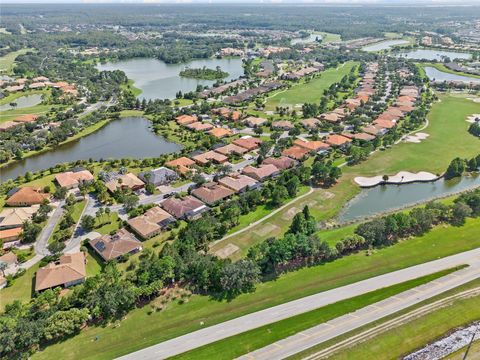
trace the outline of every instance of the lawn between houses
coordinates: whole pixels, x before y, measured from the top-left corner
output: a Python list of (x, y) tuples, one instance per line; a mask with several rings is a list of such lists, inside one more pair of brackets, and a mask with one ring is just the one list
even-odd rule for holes
[(12, 73), (15, 62), (15, 59), (20, 55), (26, 54), (28, 52), (34, 50), (32, 49), (24, 48), (26, 49), (22, 49), (8, 53), (0, 58), (0, 73), (3, 74), (9, 75)]
[(194, 295), (185, 303), (181, 305), (177, 302), (170, 303), (162, 312), (152, 312), (149, 306), (133, 310), (121, 322), (104, 327), (93, 327), (85, 329), (78, 335), (61, 343), (55, 344), (34, 355), (32, 359), (49, 359), (53, 357), (59, 357), (63, 359), (110, 359), (211, 325), (296, 299), (379, 275), (475, 248), (480, 246), (478, 235), (480, 228), (480, 219), (467, 219), (466, 224), (461, 228), (443, 225), (435, 228), (426, 235), (406, 240), (390, 247), (376, 250), (367, 257), (364, 251), (319, 266), (315, 266), (284, 274), (274, 281), (259, 284), (255, 293), (241, 295), (230, 302), (214, 300), (206, 296)]

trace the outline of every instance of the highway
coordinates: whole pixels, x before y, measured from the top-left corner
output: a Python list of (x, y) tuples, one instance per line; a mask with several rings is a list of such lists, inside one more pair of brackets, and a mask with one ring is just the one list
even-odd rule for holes
[[(407, 281), (446, 269), (465, 264), (471, 267), (466, 270), (452, 276), (448, 286), (454, 287), (466, 282), (468, 277), (473, 278), (480, 276), (480, 248), (462, 253), (374, 277), (351, 284), (326, 291), (262, 310), (190, 333), (158, 344), (127, 355), (120, 358), (124, 360), (137, 359), (147, 360), (152, 359), (161, 359), (173, 356), (211, 343), (232, 336), (297, 315), (334, 303), (386, 287)], [(426, 286), (432, 287), (431, 295), (439, 285), (438, 280), (430, 283)], [(352, 330), (354, 326), (350, 325), (344, 328)], [(269, 356), (270, 360), (276, 357)]]

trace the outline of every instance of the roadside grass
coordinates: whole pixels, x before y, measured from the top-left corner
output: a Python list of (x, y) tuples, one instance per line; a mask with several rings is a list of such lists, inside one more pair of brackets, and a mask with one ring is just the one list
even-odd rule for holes
[(103, 214), (101, 218), (96, 218), (95, 228), (92, 230), (103, 235), (105, 235), (111, 233), (111, 232), (119, 229), (122, 223), (122, 220), (117, 216), (119, 215), (115, 212), (111, 212), (109, 215)]
[[(123, 321), (104, 327), (93, 327), (85, 329), (78, 335), (61, 343), (55, 344), (34, 355), (34, 359), (49, 359), (55, 356), (64, 359), (84, 358), (109, 359), (170, 339), (195, 330), (253, 312), (323, 291), (352, 283), (375, 276), (476, 248), (480, 245), (478, 234), (480, 230), (480, 219), (468, 219), (464, 227), (439, 226), (424, 236), (405, 240), (391, 247), (375, 250), (368, 257), (363, 251), (326, 264), (306, 268), (279, 276), (276, 280), (258, 284), (255, 293), (241, 295), (231, 301), (217, 301), (205, 296), (194, 295), (185, 303), (181, 305), (177, 302), (168, 304), (166, 309), (160, 312), (151, 312), (149, 306), (136, 309), (129, 313)], [(97, 336), (99, 341), (93, 341)]]
[(0, 73), (9, 75), (10, 73), (11, 75), (14, 66), (15, 60), (19, 55), (21, 55), (25, 54), (29, 51), (34, 50), (32, 49), (24, 48), (26, 49), (22, 49), (8, 53), (0, 58)]
[[(81, 214), (86, 204), (85, 200), (73, 204), (73, 208), (72, 217), (76, 225), (80, 219)], [(48, 241), (49, 244), (53, 242), (55, 233), (59, 230), (59, 228), (60, 220), (55, 226), (53, 231)]]
[(290, 89), (278, 92), (274, 95), (268, 98), (265, 105), (265, 110), (274, 110), (278, 106), (286, 107), (287, 106), (293, 107), (298, 104), (309, 103), (318, 103), (324, 91), (329, 88), (330, 85), (341, 80), (345, 75), (349, 74), (350, 70), (358, 63), (350, 61), (340, 65), (336, 68), (328, 69), (323, 72), (317, 77), (307, 83), (303, 81), (293, 85)]
[(256, 350), (293, 335), (299, 332), (344, 315), (350, 313), (408, 290), (430, 282), (447, 275), (460, 269), (462, 267), (458, 268), (447, 269), (408, 281), (344, 300), (295, 316), (239, 334), (187, 352), (173, 357), (171, 359), (232, 359)]

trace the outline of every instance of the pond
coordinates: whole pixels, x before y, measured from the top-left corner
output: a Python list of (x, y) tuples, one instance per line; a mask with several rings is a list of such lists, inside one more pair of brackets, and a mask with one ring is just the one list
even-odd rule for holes
[(59, 163), (90, 159), (129, 158), (140, 158), (155, 157), (163, 154), (176, 152), (182, 149), (180, 145), (167, 141), (163, 137), (155, 135), (150, 128), (150, 121), (140, 117), (130, 117), (112, 121), (97, 131), (76, 141), (65, 144), (55, 149), (28, 158), (0, 169), (1, 181), (15, 178), (20, 175), (24, 175), (28, 171), (33, 172), (49, 168)]
[(439, 82), (446, 81), (457, 81), (467, 83), (480, 83), (480, 78), (477, 78), (466, 76), (454, 74), (441, 71), (433, 67), (425, 67), (425, 72), (427, 76), (430, 80), (441, 81)]
[(0, 105), (0, 111), (3, 111), (13, 109), (18, 109), (30, 107), (40, 104), (42, 100), (42, 95), (40, 94), (32, 94), (34, 95), (29, 95), (20, 97), (12, 101), (13, 102), (17, 104), (15, 107), (10, 106), (10, 102), (2, 105)]
[(469, 59), (473, 56), (468, 53), (448, 51), (433, 49), (417, 49), (415, 50), (403, 52), (397, 54), (398, 57), (402, 57), (410, 59), (427, 60), (432, 60), (443, 61), (444, 57), (447, 57), (453, 60), (457, 58), (460, 59)]
[(369, 52), (377, 51), (386, 50), (394, 46), (399, 45), (408, 44), (409, 42), (410, 41), (399, 39), (395, 40), (390, 40), (384, 41), (363, 47), (362, 50)]
[(298, 44), (306, 44), (316, 42), (317, 38), (320, 40), (322, 39), (322, 35), (317, 33), (311, 33), (313, 34), (309, 34), (309, 36), (304, 38), (295, 38), (291, 40), (291, 44), (293, 45)]
[(362, 189), (360, 193), (346, 205), (339, 216), (338, 220), (343, 223), (362, 219), (383, 213), (399, 209), (428, 201), (436, 198), (448, 196), (466, 190), (480, 187), (480, 175), (467, 176), (450, 180), (440, 179), (434, 182), (405, 184), (401, 185), (382, 185), (366, 189)]
[(179, 72), (187, 67), (194, 68), (200, 68), (204, 67), (215, 69), (218, 65), (224, 71), (229, 73), (229, 77), (221, 79), (227, 81), (235, 79), (243, 75), (242, 58), (224, 58), (220, 59), (214, 58), (204, 59), (191, 61), (187, 63), (175, 64), (168, 64), (160, 60), (152, 58), (139, 58), (116, 62), (112, 62), (97, 65), (98, 70), (120, 70), (124, 71), (128, 78), (133, 80), (136, 87), (143, 91), (139, 98), (154, 99), (174, 99), (176, 94), (179, 90), (183, 92), (194, 91), (199, 84), (211, 86), (216, 81), (208, 80), (203, 80), (181, 77), (179, 76)]

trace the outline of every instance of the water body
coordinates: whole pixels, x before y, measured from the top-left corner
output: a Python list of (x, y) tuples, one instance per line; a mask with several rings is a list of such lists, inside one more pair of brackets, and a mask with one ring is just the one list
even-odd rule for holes
[(468, 53), (448, 51), (432, 49), (418, 49), (399, 53), (398, 52), (397, 56), (406, 58), (410, 59), (427, 60), (432, 60), (443, 61), (444, 57), (448, 57), (452, 60), (457, 59), (470, 59), (472, 56), (472, 54)]
[(134, 81), (136, 87), (143, 91), (139, 98), (154, 99), (173, 99), (178, 91), (187, 92), (195, 90), (198, 84), (211, 86), (216, 81), (208, 80), (203, 80), (181, 77), (179, 76), (179, 72), (187, 67), (194, 68), (200, 68), (205, 67), (214, 69), (219, 65), (223, 71), (230, 73), (228, 77), (223, 79), (227, 81), (235, 79), (243, 75), (242, 58), (225, 58), (219, 59), (215, 58), (196, 60), (187, 63), (175, 64), (167, 64), (160, 60), (152, 58), (139, 58), (97, 65), (98, 70), (121, 70), (125, 72), (128, 78)]
[(446, 81), (457, 81), (467, 83), (480, 83), (480, 78), (471, 77), (443, 72), (433, 67), (425, 67), (425, 72), (427, 76), (430, 80), (441, 81), (439, 82)]
[(15, 107), (10, 106), (10, 103), (4, 104), (5, 105), (0, 105), (0, 111), (3, 111), (13, 109), (18, 109), (30, 107), (40, 104), (42, 100), (42, 95), (40, 94), (32, 94), (34, 95), (29, 95), (20, 97), (12, 101), (16, 103), (18, 105)]
[(6, 167), (0, 169), (0, 175), (1, 181), (15, 178), (20, 175), (24, 175), (28, 171), (33, 172), (49, 168), (59, 163), (74, 161), (78, 160), (120, 158), (140, 158), (155, 157), (163, 154), (176, 152), (180, 150), (181, 146), (175, 143), (169, 142), (162, 137), (154, 134), (150, 128), (150, 121), (140, 117), (130, 117), (112, 121), (99, 130), (76, 141), (65, 144), (53, 150), (30, 157)]
[(369, 52), (377, 51), (386, 50), (394, 46), (399, 45), (407, 44), (410, 43), (406, 40), (397, 39), (399, 40), (388, 40), (377, 43), (363, 47), (362, 50)]
[(435, 198), (452, 195), (458, 192), (477, 187), (480, 187), (480, 174), (472, 176), (467, 176), (455, 179), (449, 180), (440, 179), (434, 182), (405, 184), (401, 185), (389, 185), (377, 186), (373, 188), (362, 189), (360, 194), (350, 201), (339, 216), (339, 221), (346, 222), (358, 220), (380, 214), (387, 211), (391, 211), (431, 200)]
[(291, 44), (293, 45), (298, 44), (306, 44), (316, 42), (317, 37), (320, 41), (322, 39), (322, 35), (313, 33), (314, 34), (310, 34), (308, 37), (304, 38), (295, 38), (291, 40)]

